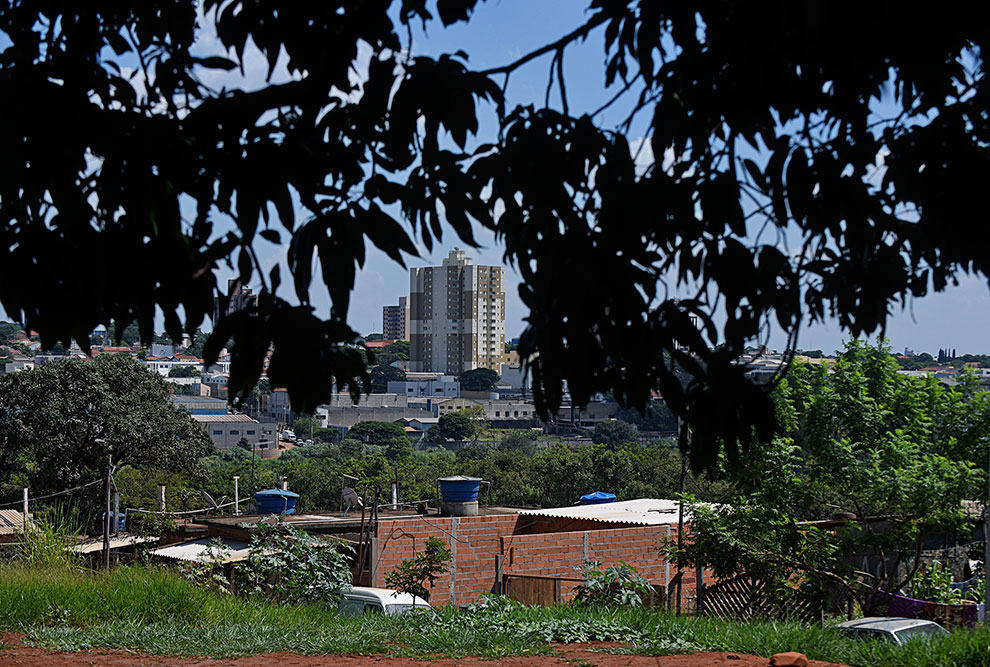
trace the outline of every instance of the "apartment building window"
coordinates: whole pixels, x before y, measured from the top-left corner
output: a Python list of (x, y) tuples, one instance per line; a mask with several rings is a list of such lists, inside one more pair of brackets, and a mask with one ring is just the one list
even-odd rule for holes
[(255, 435), (255, 431), (253, 430), (249, 430), (245, 432), (247, 433), (245, 434), (250, 435)]
[(231, 430), (230, 433), (232, 435), (239, 435), (239, 430)]
[(211, 433), (213, 433), (213, 435), (221, 435), (223, 434), (222, 430), (215, 430)]

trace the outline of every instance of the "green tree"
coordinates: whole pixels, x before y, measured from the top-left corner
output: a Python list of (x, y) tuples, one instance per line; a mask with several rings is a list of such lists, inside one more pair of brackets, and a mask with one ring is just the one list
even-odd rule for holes
[(495, 388), (496, 384), (500, 379), (500, 375), (491, 369), (485, 368), (479, 368), (468, 371), (465, 371), (460, 374), (459, 379), (461, 390), (466, 391), (489, 391)]
[(430, 592), (437, 578), (447, 571), (447, 564), (452, 556), (452, 552), (443, 540), (435, 537), (427, 537), (424, 550), (413, 558), (404, 560), (393, 570), (387, 573), (385, 577), (385, 582), (387, 586), (397, 590), (415, 595), (428, 601), (430, 596)]
[(314, 436), (316, 431), (320, 429), (319, 422), (315, 419), (311, 417), (303, 417), (295, 420), (293, 424), (293, 430), (297, 438), (310, 438)]
[(394, 422), (385, 422), (367, 421), (356, 424), (348, 430), (347, 437), (360, 440), (370, 445), (381, 446), (388, 445), (394, 437), (406, 437), (404, 428), (401, 424)]
[(405, 371), (395, 367), (387, 365), (378, 365), (373, 368), (370, 373), (372, 392), (377, 393), (386, 393), (388, 382), (393, 381), (403, 381), (407, 378)]
[(192, 365), (176, 365), (171, 368), (168, 377), (179, 378), (199, 377), (203, 374), (198, 368)]
[[(851, 341), (831, 369), (800, 363), (775, 392), (783, 436), (754, 447), (729, 468), (741, 495), (718, 509), (698, 509), (692, 521), (691, 545), (685, 549), (689, 562), (713, 567), (719, 577), (738, 567), (782, 586), (794, 576), (808, 576), (820, 584), (829, 582), (845, 584), (868, 610), (872, 590), (903, 591), (920, 565), (922, 538), (926, 532), (955, 532), (965, 529), (962, 501), (985, 494), (985, 476), (979, 469), (987, 457), (990, 434), (990, 399), (965, 381), (960, 389), (946, 388), (933, 379), (901, 376), (888, 348)], [(797, 521), (829, 518), (837, 509), (861, 517), (891, 517), (886, 523), (852, 521), (848, 526), (826, 531), (800, 527)], [(872, 551), (883, 560), (879, 573), (858, 571), (848, 556)], [(906, 576), (896, 565), (907, 564)]]
[(191, 343), (187, 351), (191, 355), (202, 358), (205, 344), (209, 336), (197, 327), (191, 338)]
[[(8, 415), (0, 423), (0, 482), (4, 488), (30, 486), (33, 495), (41, 495), (97, 480), (105, 475), (108, 455), (113, 454), (114, 464), (191, 473), (199, 470), (198, 459), (214, 451), (213, 444), (202, 428), (185, 413), (172, 407), (165, 381), (128, 355), (101, 355), (91, 362), (72, 360), (45, 365), (31, 370), (0, 376), (0, 414)], [(92, 487), (89, 501), (95, 501), (98, 488)]]
[(470, 439), (477, 433), (476, 425), (469, 416), (462, 411), (456, 411), (440, 416), (437, 424), (430, 428), (427, 434), (431, 442), (443, 443), (449, 440), (457, 441)]
[(519, 452), (526, 456), (532, 456), (536, 451), (536, 443), (535, 439), (531, 433), (514, 431), (506, 435), (499, 443), (499, 447), (507, 451)]
[(388, 442), (385, 453), (386, 458), (392, 462), (402, 461), (408, 459), (413, 456), (414, 450), (409, 438), (404, 436), (393, 438)]
[(597, 444), (606, 444), (612, 447), (617, 447), (624, 444), (638, 442), (638, 430), (634, 425), (618, 420), (611, 419), (599, 422), (595, 427), (592, 437), (592, 441)]
[(13, 337), (20, 334), (23, 328), (20, 324), (11, 322), (4, 321), (0, 323), (0, 344), (5, 344)]
[(359, 459), (364, 457), (365, 451), (365, 443), (358, 439), (345, 437), (340, 444), (340, 454), (342, 458), (355, 458)]
[(618, 420), (634, 425), (637, 429), (649, 431), (676, 432), (678, 427), (677, 418), (662, 400), (651, 400), (642, 413), (636, 408), (621, 408), (617, 416)]
[(124, 327), (118, 332), (116, 323), (111, 323), (112, 325), (108, 330), (114, 342), (128, 346), (132, 346), (141, 342), (141, 334), (137, 322), (132, 321)]
[(409, 361), (410, 341), (402, 341), (397, 341), (385, 347), (375, 351), (375, 363), (381, 366), (388, 366), (397, 361)]

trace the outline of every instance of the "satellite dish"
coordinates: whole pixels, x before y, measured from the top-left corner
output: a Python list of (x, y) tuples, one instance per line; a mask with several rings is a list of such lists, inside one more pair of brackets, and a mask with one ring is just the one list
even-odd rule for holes
[(344, 502), (348, 505), (343, 514), (346, 516), (347, 512), (352, 508), (359, 508), (363, 507), (363, 502), (361, 498), (353, 488), (349, 487), (344, 487), (342, 490), (342, 495)]
[(202, 491), (202, 495), (208, 504), (209, 508), (215, 510), (219, 509), (218, 505), (211, 495), (207, 491)]

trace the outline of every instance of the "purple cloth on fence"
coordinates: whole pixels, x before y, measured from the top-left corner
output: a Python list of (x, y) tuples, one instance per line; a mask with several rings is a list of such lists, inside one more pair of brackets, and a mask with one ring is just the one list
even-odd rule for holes
[(887, 615), (895, 616), (933, 620), (948, 626), (963, 625), (967, 627), (974, 627), (977, 621), (978, 609), (977, 604), (962, 604), (950, 605), (914, 599), (899, 595), (891, 595), (880, 590), (880, 594), (887, 597), (888, 603)]

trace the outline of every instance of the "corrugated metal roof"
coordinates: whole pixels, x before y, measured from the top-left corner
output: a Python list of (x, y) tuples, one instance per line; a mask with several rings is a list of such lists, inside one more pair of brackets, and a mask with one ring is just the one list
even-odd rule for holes
[[(589, 505), (584, 505), (536, 510), (519, 510), (522, 515), (546, 516), (559, 518), (582, 519), (611, 523), (642, 525), (663, 525), (676, 524), (678, 520), (678, 502), (670, 499), (648, 499), (644, 498), (619, 502)], [(684, 519), (689, 519), (689, 513), (685, 511)]]
[(9, 535), (22, 533), (24, 525), (23, 516), (22, 512), (15, 510), (0, 510), (0, 535)]
[[(205, 538), (194, 541), (165, 547), (151, 551), (150, 555), (177, 560), (188, 561), (210, 562), (214, 558), (209, 554), (210, 548), (217, 542), (212, 538)], [(244, 542), (225, 540), (219, 540), (228, 550), (223, 561), (225, 563), (244, 561), (249, 554), (249, 545)]]
[[(140, 544), (149, 543), (158, 541), (159, 537), (132, 535), (121, 535), (110, 538), (110, 550), (134, 546)], [(100, 538), (88, 539), (70, 547), (71, 551), (82, 554), (92, 553), (103, 550), (103, 540), (101, 536)]]

